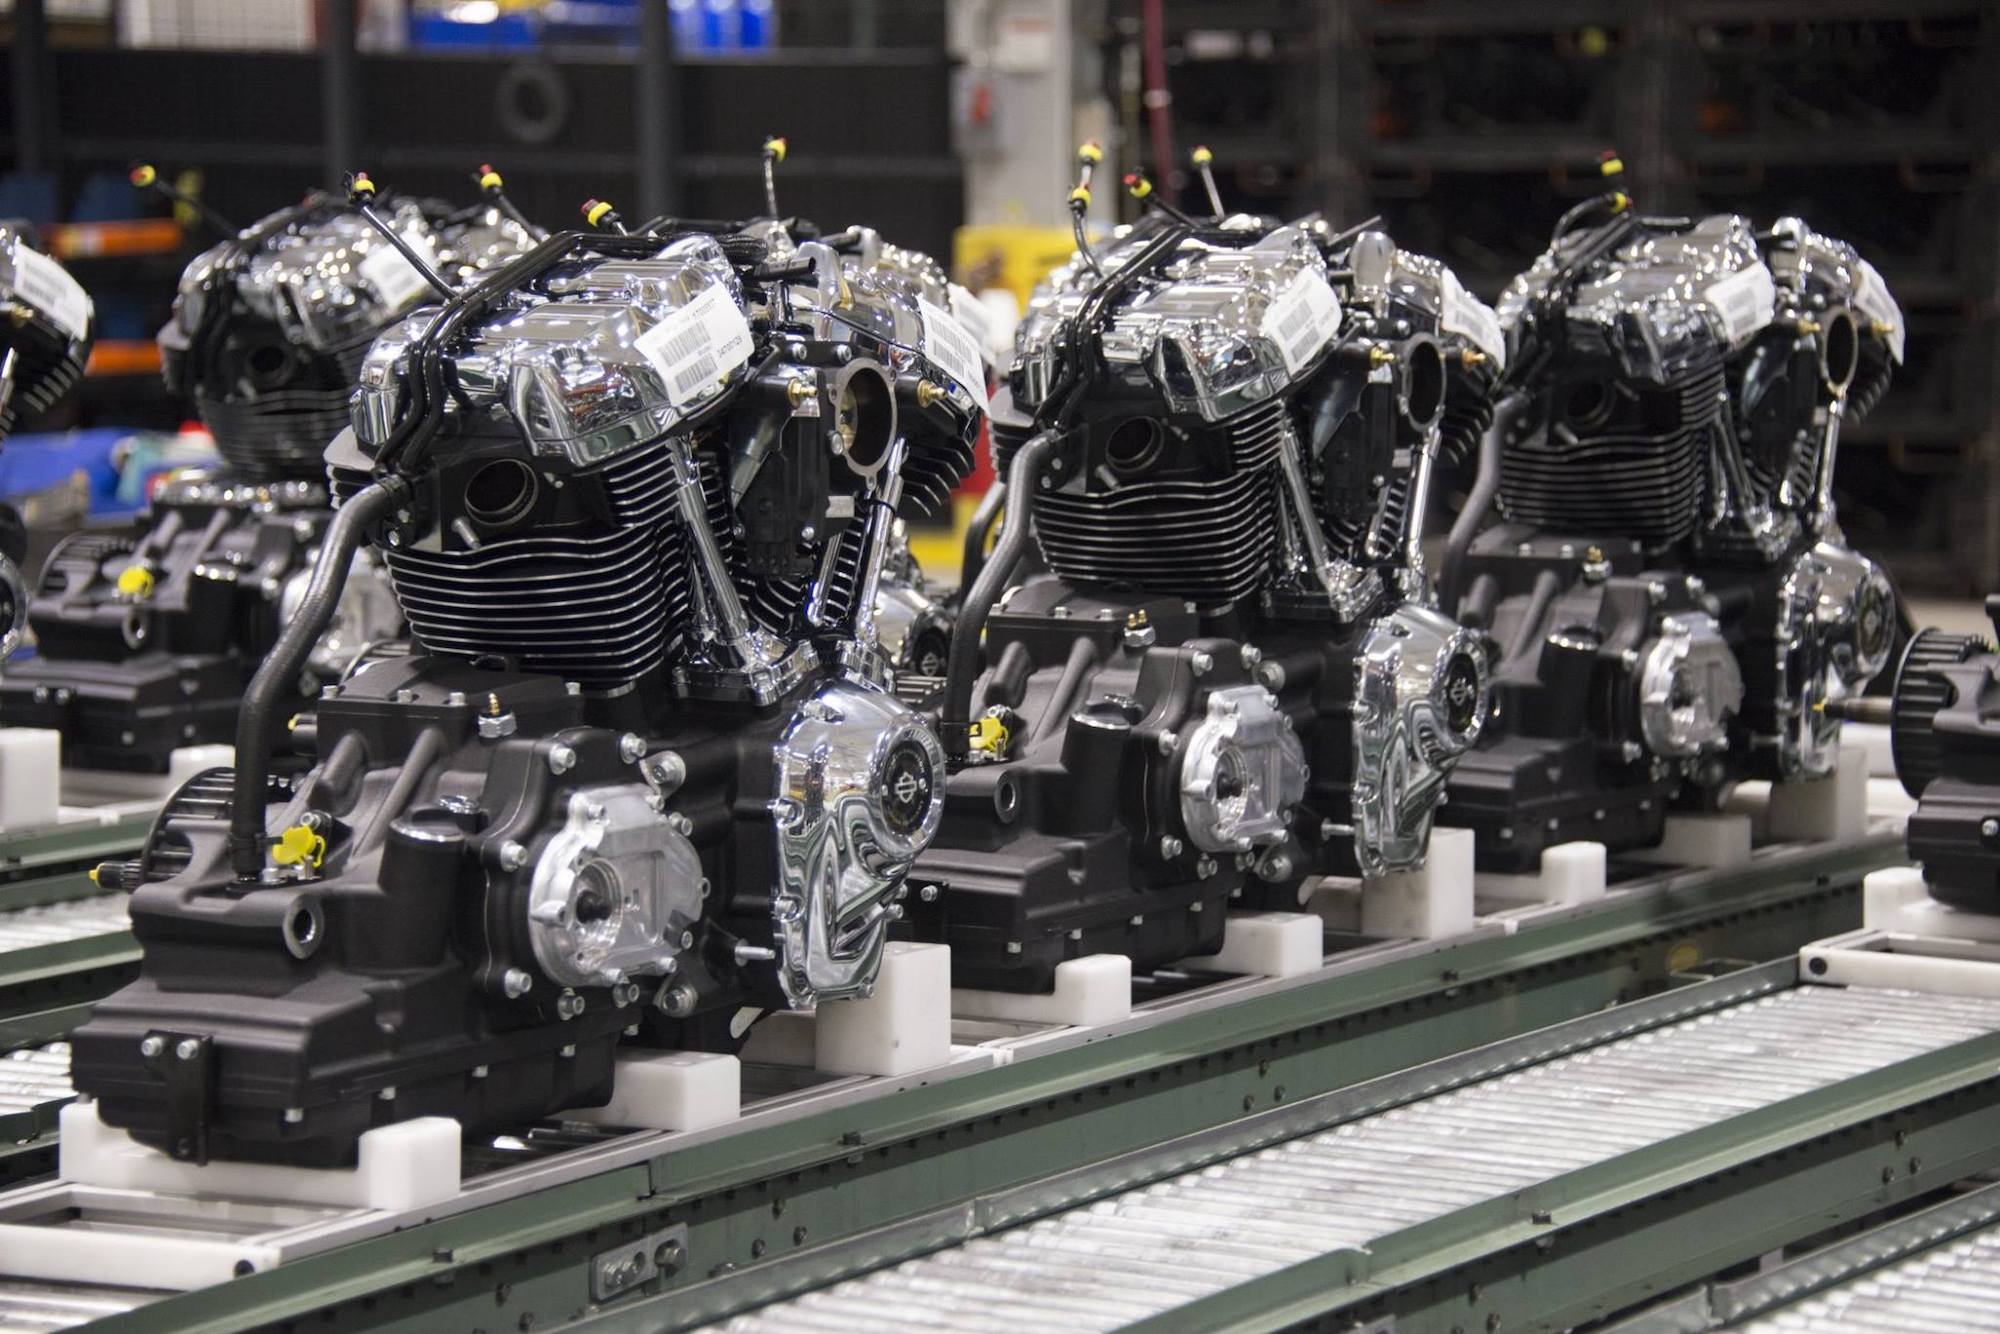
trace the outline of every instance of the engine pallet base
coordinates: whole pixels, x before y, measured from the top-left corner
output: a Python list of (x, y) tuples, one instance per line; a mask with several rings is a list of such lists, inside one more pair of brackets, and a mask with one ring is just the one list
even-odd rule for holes
[[(950, 1063), (902, 1075), (829, 1077), (802, 1066), (744, 1063), (741, 1115), (726, 1124), (669, 1133), (616, 1131), (567, 1120), (468, 1145), (461, 1193), (428, 1209), (302, 1217), (280, 1209), (265, 1231), (231, 1235), (281, 1252), (274, 1271), (186, 1295), (105, 1290), (103, 1310), (147, 1300), (130, 1327), (170, 1329), (196, 1311), (217, 1329), (323, 1317), (364, 1327), (401, 1321), (424, 1327), (555, 1321), (598, 1312), (592, 1279), (598, 1259), (628, 1260), (634, 1243), (683, 1224), (688, 1229), (671, 1264), (624, 1291), (616, 1307), (703, 1279), (720, 1266), (754, 1265), (882, 1228), (908, 1225), (941, 1208), (1134, 1152), (1603, 1009), (1699, 970), (1702, 960), (1780, 957), (1858, 921), (1861, 874), (1900, 857), (1895, 831), (1885, 828), (1841, 847), (1765, 847), (1738, 869), (1657, 873), (1618, 882), (1600, 902), (1487, 922), (1451, 941), (1360, 941), (1334, 934), (1321, 967), (1286, 979), (1167, 972), (1141, 980), (1126, 1018), (1082, 1027), (955, 1018)], [(217, 1226), (216, 1206), (154, 1197), (150, 1205), (170, 1233)], [(53, 1205), (40, 1216), (49, 1227), (88, 1221)], [(32, 1278), (8, 1263), (0, 1285)], [(0, 1207), (28, 1200), (20, 1190), (0, 1196)], [(335, 1275), (378, 1275), (358, 1287)]]

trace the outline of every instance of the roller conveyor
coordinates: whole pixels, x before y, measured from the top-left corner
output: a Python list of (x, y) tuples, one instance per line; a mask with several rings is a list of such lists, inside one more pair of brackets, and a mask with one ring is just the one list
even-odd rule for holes
[(64, 943), (127, 931), (130, 926), (126, 895), (102, 894), (79, 899), (0, 911), (0, 952)]
[(729, 1330), (1013, 1330), (1045, 1323), (1076, 1329), (1113, 1329), (1140, 1322), (1332, 1252), (1364, 1249), (1409, 1228), (1911, 1058), (2000, 1030), (2000, 1001), (1806, 986), (1562, 1057), (1001, 1231), (740, 1317)]
[(1967, 1236), (1833, 1288), (1795, 1305), (1735, 1327), (1753, 1334), (1787, 1334), (1792, 1331), (1882, 1331), (1892, 1334), (1952, 1334), (1974, 1330), (2000, 1330), (2000, 1226)]

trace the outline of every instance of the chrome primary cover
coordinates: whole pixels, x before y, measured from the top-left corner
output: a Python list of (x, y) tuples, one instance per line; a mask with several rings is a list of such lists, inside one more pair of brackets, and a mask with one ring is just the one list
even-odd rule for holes
[(1373, 624), (1356, 659), (1356, 692), (1353, 714), (1354, 776), (1352, 794), (1356, 858), (1365, 877), (1420, 867), (1424, 862), (1431, 825), (1453, 763), (1477, 741), (1489, 710), (1485, 656), (1476, 636), (1432, 609), (1406, 603)]
[(944, 809), (945, 756), (931, 725), (892, 696), (848, 682), (834, 680), (801, 704), (774, 749), (777, 793), (769, 805), (774, 820), (779, 884), (771, 902), (779, 982), (794, 1007), (871, 991), (891, 922), (901, 916), (900, 900), (908, 869), (937, 833)]
[(1832, 771), (1839, 750), (1839, 721), (1826, 710), (1826, 704), (1857, 694), (1887, 665), (1894, 637), (1894, 592), (1878, 564), (1836, 542), (1823, 540), (1797, 555), (1780, 592), (1775, 649), (1779, 731), (1775, 739), (1780, 772), (1787, 778), (1822, 776)]

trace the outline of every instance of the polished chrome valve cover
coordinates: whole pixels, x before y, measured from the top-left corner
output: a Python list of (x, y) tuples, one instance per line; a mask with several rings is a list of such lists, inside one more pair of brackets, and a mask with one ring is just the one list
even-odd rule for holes
[(899, 916), (906, 872), (936, 834), (943, 815), (945, 757), (931, 725), (892, 696), (845, 682), (831, 682), (801, 704), (773, 751), (778, 783), (772, 803), (780, 883), (772, 899), (774, 934), (779, 944), (779, 981), (794, 1006), (871, 991), (890, 923)]

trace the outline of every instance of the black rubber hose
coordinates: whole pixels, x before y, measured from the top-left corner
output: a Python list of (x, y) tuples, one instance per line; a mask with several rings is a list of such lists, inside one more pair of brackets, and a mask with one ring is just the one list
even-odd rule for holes
[(976, 580), (987, 560), (986, 545), (1005, 499), (1007, 489), (1004, 482), (996, 481), (983, 495), (969, 523), (963, 546), (960, 586), (967, 587)]
[(1010, 462), (1006, 485), (1007, 502), (996, 546), (966, 594), (952, 633), (947, 659), (945, 686), (940, 714), (943, 746), (950, 761), (962, 761), (968, 750), (971, 701), (986, 620), (1019, 563), (1029, 541), (1035, 486), (1045, 460), (1055, 450), (1058, 436), (1046, 432), (1035, 435), (1019, 447)]
[(1449, 615), (1456, 604), (1465, 561), (1471, 545), (1486, 518), (1499, 491), (1505, 438), (1530, 401), (1526, 393), (1516, 392), (1505, 396), (1495, 408), (1493, 418), (1480, 439), (1474, 485), (1450, 531), (1439, 573), (1439, 603)]
[(407, 503), (412, 489), (402, 478), (388, 477), (366, 486), (340, 507), (326, 531), (304, 598), (245, 692), (238, 723), (229, 841), (230, 860), (239, 879), (257, 879), (266, 864), (265, 798), (272, 740), (281, 704), (296, 687), (302, 667), (336, 611), (351, 564), (370, 527)]

